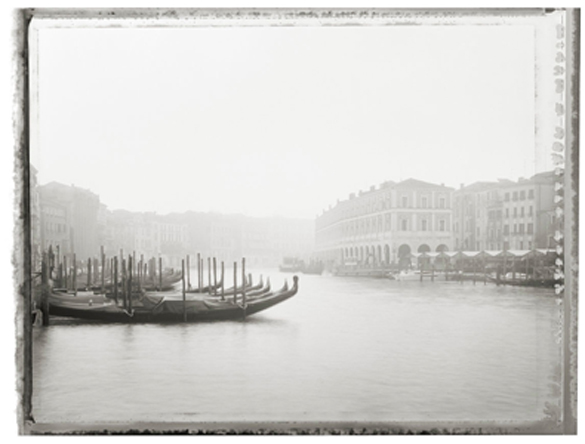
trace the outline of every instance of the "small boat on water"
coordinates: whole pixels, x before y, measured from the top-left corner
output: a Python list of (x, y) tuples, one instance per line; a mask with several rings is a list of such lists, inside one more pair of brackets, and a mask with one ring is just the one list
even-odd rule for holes
[(303, 267), (303, 261), (295, 257), (284, 257), (282, 262), (279, 267), (279, 271), (284, 272), (291, 272), (295, 273), (297, 272), (301, 272)]
[(322, 262), (320, 261), (311, 261), (307, 264), (303, 264), (301, 268), (302, 273), (305, 274), (320, 275), (322, 274), (324, 270), (324, 266)]
[(145, 323), (183, 322), (186, 317), (187, 322), (240, 319), (267, 309), (294, 296), (298, 290), (298, 277), (293, 275), (293, 284), (290, 289), (287, 283), (278, 291), (263, 291), (266, 287), (246, 295), (246, 302), (241, 294), (222, 300), (216, 296), (197, 294), (191, 294), (183, 302), (182, 293), (147, 292), (139, 299), (132, 302), (132, 310), (126, 309), (118, 303), (108, 299), (103, 295), (96, 295), (92, 292), (81, 292), (74, 296), (69, 293), (53, 291), (49, 296), (49, 311), (51, 315), (62, 316), (106, 322)]

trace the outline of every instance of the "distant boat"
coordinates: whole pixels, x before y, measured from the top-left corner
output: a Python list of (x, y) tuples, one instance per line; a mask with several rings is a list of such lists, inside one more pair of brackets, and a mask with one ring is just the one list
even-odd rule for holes
[(360, 277), (387, 278), (389, 273), (387, 269), (374, 267), (361, 266), (356, 264), (346, 263), (346, 264), (338, 266), (332, 271), (335, 276)]
[(282, 272), (291, 272), (295, 273), (297, 272), (301, 272), (304, 264), (303, 261), (295, 257), (284, 257), (279, 269)]
[(323, 273), (324, 269), (324, 264), (320, 261), (310, 261), (308, 265), (303, 264), (301, 271), (305, 274), (311, 274), (320, 275)]

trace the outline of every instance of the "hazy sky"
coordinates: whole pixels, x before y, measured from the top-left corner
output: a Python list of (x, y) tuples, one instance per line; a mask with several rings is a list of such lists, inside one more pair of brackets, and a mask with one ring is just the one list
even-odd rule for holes
[(531, 26), (367, 26), (361, 27), (314, 27), (41, 29), (39, 37), (39, 143), (33, 154), (42, 184), (53, 180), (94, 190), (110, 209), (166, 212), (193, 210), (312, 218), (339, 198), (381, 182), (413, 178), (456, 187), (479, 180), (528, 177), (551, 166), (535, 164), (534, 31)]

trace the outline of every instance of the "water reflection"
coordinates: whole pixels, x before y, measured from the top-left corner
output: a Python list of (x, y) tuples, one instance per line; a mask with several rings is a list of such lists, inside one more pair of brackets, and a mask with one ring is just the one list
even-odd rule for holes
[[(551, 291), (478, 284), (399, 282), (319, 276), (302, 276), (299, 294), (291, 300), (243, 321), (164, 325), (82, 325), (56, 325), (35, 331), (33, 416), (39, 421), (158, 421), (315, 420), (397, 421), (402, 420), (531, 420), (543, 418), (545, 410), (558, 405), (560, 348), (554, 341), (560, 309)], [(273, 272), (271, 280), (278, 283), (286, 276)]]

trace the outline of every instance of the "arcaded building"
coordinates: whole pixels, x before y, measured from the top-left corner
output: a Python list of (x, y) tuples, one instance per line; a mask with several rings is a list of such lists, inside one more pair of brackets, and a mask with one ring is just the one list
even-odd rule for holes
[(369, 190), (351, 194), (347, 200), (339, 201), (316, 219), (316, 253), (324, 261), (338, 265), (350, 265), (380, 266), (397, 264), (404, 258), (409, 258), (412, 252), (445, 251), (453, 248), (452, 237), (452, 220), (453, 188), (412, 179), (399, 182), (386, 182), (377, 187), (373, 186)]

